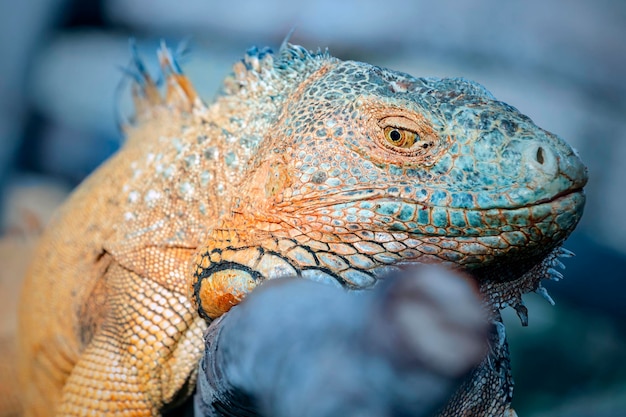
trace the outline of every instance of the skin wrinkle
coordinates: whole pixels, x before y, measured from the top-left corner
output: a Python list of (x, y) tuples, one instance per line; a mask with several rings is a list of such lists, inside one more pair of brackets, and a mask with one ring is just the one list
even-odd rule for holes
[[(151, 416), (190, 394), (204, 346), (202, 336), (209, 320), (219, 317), (261, 282), (284, 276), (286, 272), (356, 290), (373, 287), (379, 278), (407, 263), (444, 263), (472, 274), (496, 323), (502, 307), (522, 308), (521, 294), (539, 289), (562, 253), (558, 248), (582, 217), (586, 170), (573, 150), (561, 139), (542, 130), (515, 109), (498, 101), (479, 84), (456, 78), (419, 78), (358, 62), (337, 60), (326, 53), (315, 54), (288, 43), (277, 53), (252, 47), (234, 67), (213, 104), (203, 104), (165, 46), (159, 56), (168, 87), (162, 98), (136, 56), (135, 123), (125, 128), (128, 139), (122, 149), (77, 189), (44, 234), (25, 286), (21, 309), (20, 372), (25, 400), (34, 415), (73, 415), (89, 411)], [(439, 416), (502, 415), (510, 406), (512, 390), (507, 343), (494, 338), (492, 351)], [(411, 148), (395, 149), (386, 139), (381, 121), (390, 119), (419, 135)], [(89, 320), (79, 312), (89, 309), (92, 335), (83, 341), (79, 329)], [(111, 263), (104, 271), (98, 260), (103, 252)], [(63, 361), (50, 352), (76, 352)], [(35, 365), (44, 359), (49, 361), (48, 371)], [(90, 308), (92, 297), (103, 306)], [(114, 390), (123, 381), (123, 394)]]

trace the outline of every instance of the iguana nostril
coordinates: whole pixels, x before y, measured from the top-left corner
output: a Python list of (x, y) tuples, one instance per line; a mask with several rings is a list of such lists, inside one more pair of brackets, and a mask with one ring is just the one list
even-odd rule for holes
[(537, 141), (526, 144), (522, 156), (525, 161), (527, 167), (540, 174), (541, 177), (552, 177), (558, 174), (559, 166), (558, 161), (552, 148), (543, 143)]
[(536, 155), (536, 159), (539, 164), (543, 165), (544, 161), (544, 151), (542, 147), (538, 147), (537, 150)]

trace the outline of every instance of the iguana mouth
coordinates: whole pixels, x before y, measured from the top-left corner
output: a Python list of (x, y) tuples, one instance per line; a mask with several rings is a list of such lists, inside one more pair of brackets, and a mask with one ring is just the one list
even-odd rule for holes
[(527, 206), (528, 207), (536, 206), (538, 205), (555, 202), (555, 201), (564, 199), (574, 194), (579, 194), (584, 195), (584, 191), (583, 186), (579, 186), (581, 187), (572, 188), (561, 192), (551, 197), (546, 198), (538, 200), (532, 204)]
[(361, 205), (368, 202), (391, 202), (425, 208), (439, 209), (462, 210), (479, 212), (493, 210), (514, 210), (528, 208), (554, 202), (576, 194), (584, 195), (584, 183), (561, 191), (548, 197), (539, 198), (528, 204), (510, 205), (495, 205), (487, 207), (471, 207), (447, 204), (433, 204), (425, 198), (419, 198), (411, 196), (403, 196), (400, 191), (395, 193), (389, 192), (388, 188), (378, 187), (357, 188), (351, 190), (314, 192), (304, 197), (286, 199), (276, 204), (277, 207), (300, 214), (305, 214), (322, 209), (330, 209), (340, 207), (348, 207), (352, 205)]
[(548, 223), (557, 223), (558, 229), (572, 230), (582, 214), (586, 196), (581, 188), (576, 188), (536, 202), (532, 204), (517, 207), (495, 208), (463, 208), (444, 206), (435, 206), (413, 200), (368, 194), (367, 199), (360, 195), (358, 200), (338, 199), (336, 194), (324, 201), (314, 201), (296, 208), (291, 213), (285, 212), (286, 217), (298, 216), (302, 217), (311, 216), (320, 224), (324, 224), (331, 228), (336, 227), (347, 227), (350, 231), (367, 230), (386, 232), (404, 232), (418, 237), (429, 237), (447, 239), (478, 239), (499, 236), (516, 231), (520, 231), (534, 240), (542, 235), (549, 235), (545, 229)]

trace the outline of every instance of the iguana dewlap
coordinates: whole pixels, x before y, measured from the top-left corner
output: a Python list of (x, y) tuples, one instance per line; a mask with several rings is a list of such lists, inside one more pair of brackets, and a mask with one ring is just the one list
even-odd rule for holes
[[(40, 243), (26, 279), (20, 310), (20, 376), (28, 415), (155, 415), (193, 392), (198, 360), (202, 354), (205, 322), (224, 313), (262, 280), (291, 275), (312, 278), (351, 288), (370, 288), (381, 274), (402, 263), (443, 262), (463, 268), (476, 277), (497, 321), (498, 310), (510, 304), (525, 318), (521, 293), (541, 289), (540, 279), (559, 274), (553, 269), (560, 244), (578, 223), (583, 211), (586, 169), (574, 151), (563, 140), (535, 126), (529, 118), (496, 99), (480, 85), (463, 79), (419, 78), (362, 63), (336, 60), (325, 53), (311, 53), (298, 46), (284, 45), (276, 56), (268, 50), (251, 49), (233, 70), (213, 104), (204, 105), (166, 48), (159, 53), (167, 90), (162, 96), (137, 59), (136, 64), (136, 119), (121, 150), (82, 183), (58, 213)], [(507, 361), (503, 369), (480, 368), (474, 382), (456, 397), (443, 415), (500, 415), (508, 411), (511, 387)], [(508, 358), (502, 335), (500, 356)]]

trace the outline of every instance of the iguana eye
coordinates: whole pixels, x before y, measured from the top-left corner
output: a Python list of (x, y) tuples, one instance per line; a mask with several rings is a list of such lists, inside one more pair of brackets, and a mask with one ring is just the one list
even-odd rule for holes
[(405, 167), (417, 165), (424, 166), (430, 166), (438, 159), (445, 148), (443, 144), (447, 141), (447, 136), (440, 136), (440, 131), (436, 131), (433, 122), (419, 112), (394, 106), (387, 103), (369, 102), (364, 99), (360, 104), (360, 111), (364, 114), (363, 123), (364, 133), (369, 140), (346, 141), (349, 145), (353, 145), (353, 149), (378, 163), (392, 164)]
[(412, 147), (419, 139), (419, 135), (415, 132), (405, 129), (395, 127), (391, 126), (384, 127), (384, 135), (386, 140), (392, 145), (396, 147), (403, 148), (407, 149)]
[(395, 152), (400, 152), (403, 154), (414, 152), (419, 146), (423, 145), (423, 139), (422, 134), (427, 133), (424, 124), (410, 118), (402, 116), (388, 116), (379, 120), (378, 124), (383, 133), (381, 143), (384, 147)]

